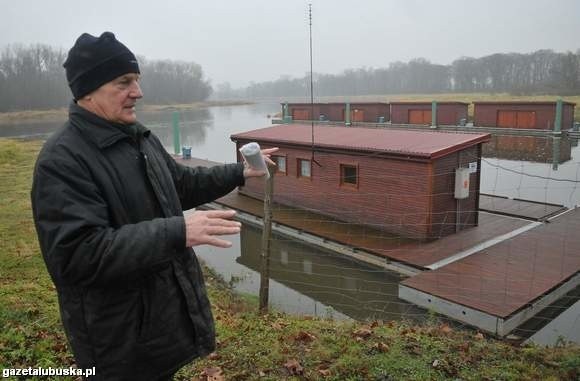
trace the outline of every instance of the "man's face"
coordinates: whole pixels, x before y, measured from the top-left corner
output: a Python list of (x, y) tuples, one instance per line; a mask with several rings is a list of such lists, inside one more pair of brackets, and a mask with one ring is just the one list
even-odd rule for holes
[(88, 103), (87, 105), (92, 112), (109, 121), (122, 124), (131, 124), (137, 121), (135, 109), (135, 105), (138, 99), (143, 97), (139, 84), (139, 74), (133, 73), (127, 73), (103, 85), (82, 99), (84, 104)]

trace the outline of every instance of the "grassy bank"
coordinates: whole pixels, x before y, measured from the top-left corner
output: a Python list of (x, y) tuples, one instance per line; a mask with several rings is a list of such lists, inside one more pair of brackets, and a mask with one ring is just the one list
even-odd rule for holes
[(165, 111), (176, 110), (174, 111), (189, 110), (202, 108), (217, 107), (231, 106), (248, 105), (252, 104), (255, 102), (243, 101), (206, 101), (204, 102), (198, 102), (190, 104), (183, 104), (161, 105), (144, 105), (140, 108), (144, 111), (150, 112), (159, 111)]
[(0, 126), (3, 124), (28, 123), (57, 122), (61, 121), (64, 122), (68, 114), (68, 109), (64, 108), (59, 109), (43, 110), (28, 110), (8, 112), (4, 112), (0, 113)]
[[(68, 114), (68, 108), (59, 108), (61, 109), (41, 110), (28, 110), (0, 113), (0, 125), (5, 124), (23, 123), (50, 122), (65, 121)], [(138, 105), (138, 111), (150, 112), (169, 111), (183, 111), (203, 108), (231, 106), (252, 104), (252, 102), (240, 101), (207, 101), (203, 102), (197, 102), (189, 104), (157, 105), (152, 105), (142, 104)]]
[[(310, 380), (436, 380), (452, 379), (473, 380), (576, 380), (580, 375), (580, 348), (576, 346), (547, 349), (535, 347), (518, 347), (494, 340), (476, 332), (455, 330), (437, 322), (420, 326), (392, 322), (348, 323), (301, 317), (293, 317), (277, 313), (260, 316), (256, 314), (255, 299), (236, 295), (214, 274), (208, 273), (207, 280), (218, 331), (218, 349), (215, 354), (186, 366), (177, 376), (177, 380), (277, 380), (281, 379)], [(0, 368), (38, 366), (66, 367), (73, 363), (59, 320), (56, 296), (40, 255), (31, 218), (29, 194), (33, 164), (41, 143), (0, 139), (0, 287)]]

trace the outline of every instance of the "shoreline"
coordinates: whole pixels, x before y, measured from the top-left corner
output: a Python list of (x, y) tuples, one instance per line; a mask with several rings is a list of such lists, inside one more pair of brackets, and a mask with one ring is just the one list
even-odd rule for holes
[[(58, 122), (66, 120), (68, 113), (68, 108), (63, 108), (43, 110), (25, 110), (6, 112), (0, 112), (0, 125), (23, 123)], [(248, 105), (254, 104), (256, 102), (244, 101), (204, 101), (187, 104), (155, 105), (144, 104), (137, 106), (137, 112), (144, 112), (180, 111), (214, 107), (222, 107)]]

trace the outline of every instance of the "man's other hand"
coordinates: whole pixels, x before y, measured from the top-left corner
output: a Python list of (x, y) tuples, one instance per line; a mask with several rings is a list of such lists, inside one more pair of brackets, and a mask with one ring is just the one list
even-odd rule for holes
[(184, 214), (186, 229), (186, 246), (191, 247), (206, 244), (218, 247), (225, 248), (231, 247), (233, 243), (218, 238), (218, 236), (235, 234), (240, 233), (241, 223), (232, 220), (236, 213), (234, 210), (226, 210), (222, 211), (197, 211), (190, 213)]

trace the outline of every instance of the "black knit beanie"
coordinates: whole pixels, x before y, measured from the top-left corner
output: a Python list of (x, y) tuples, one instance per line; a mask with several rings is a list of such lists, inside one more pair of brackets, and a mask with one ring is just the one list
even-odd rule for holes
[(82, 34), (76, 41), (74, 46), (70, 50), (67, 58), (63, 65), (66, 71), (66, 76), (75, 100), (77, 100), (97, 89), (104, 84), (126, 73), (140, 73), (138, 63), (134, 54), (124, 45), (116, 39), (113, 33), (109, 32), (103, 32), (99, 38), (86, 33)]

